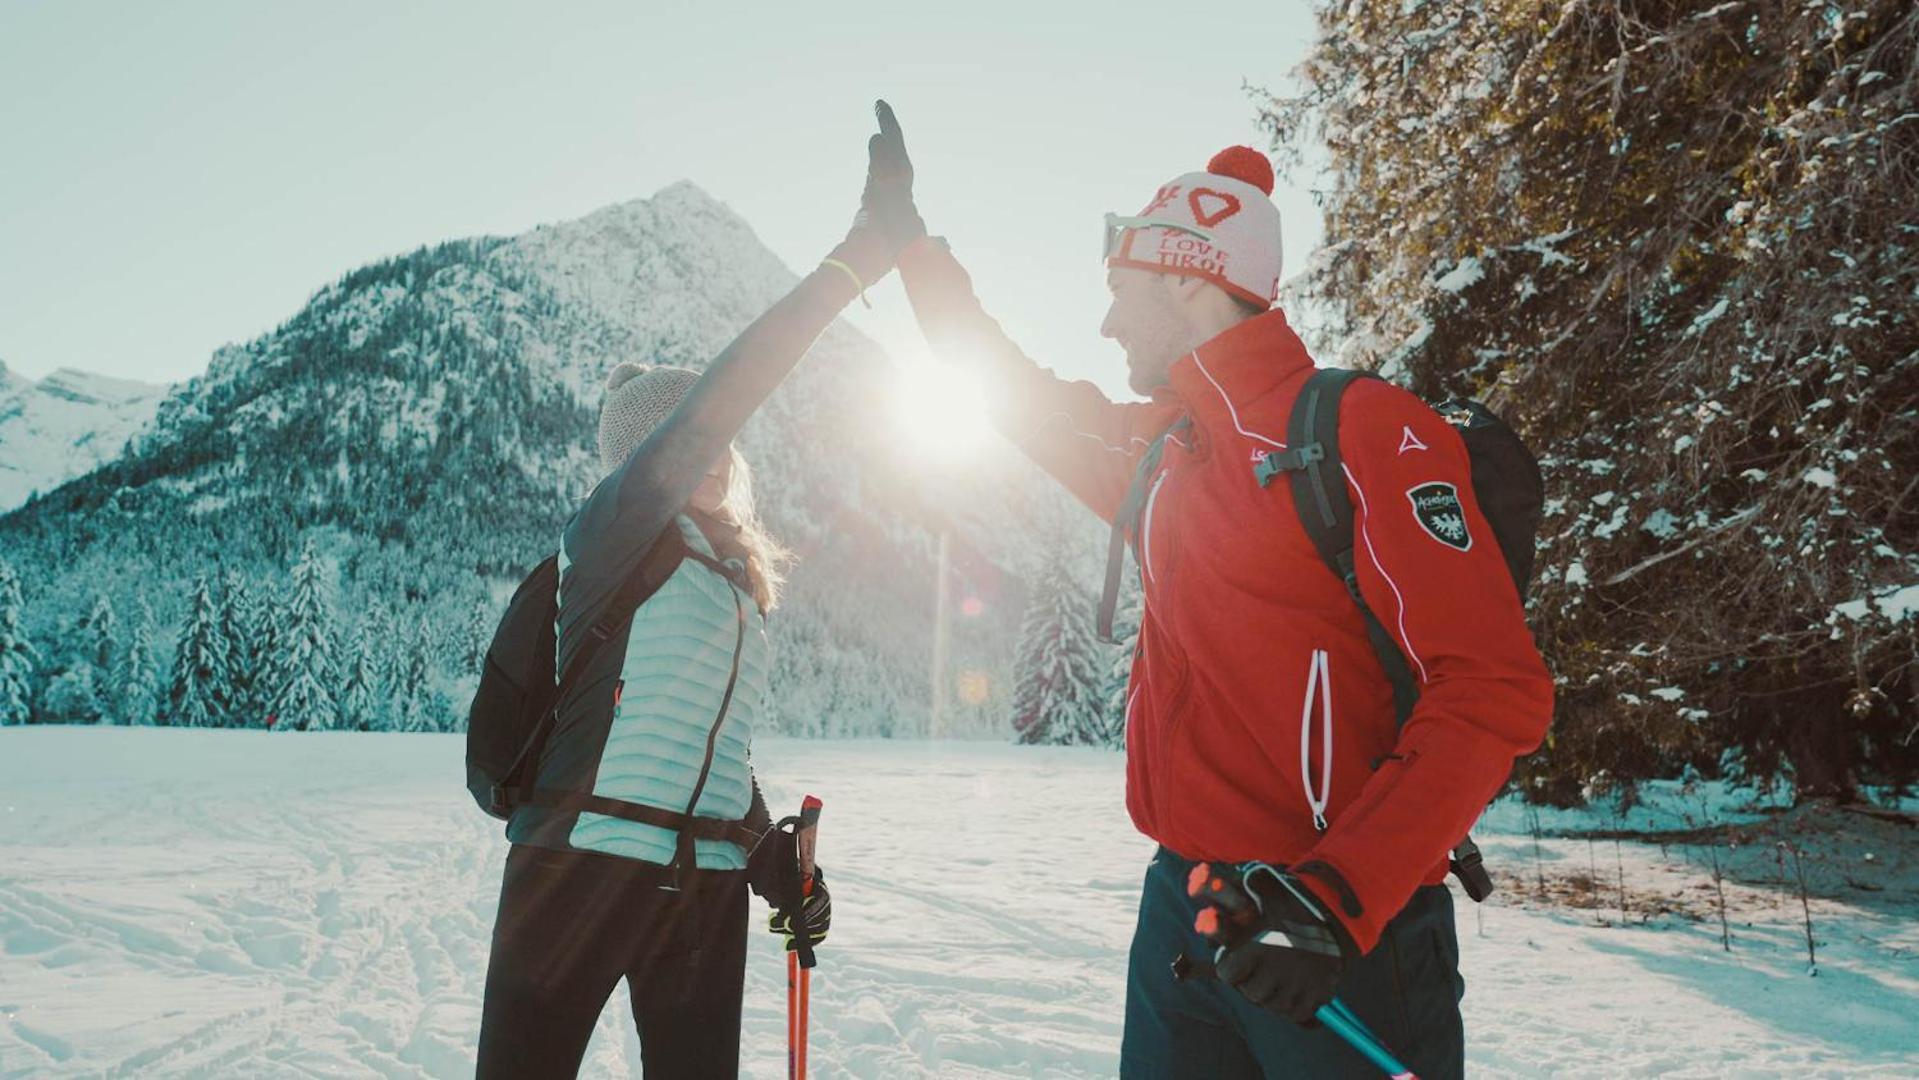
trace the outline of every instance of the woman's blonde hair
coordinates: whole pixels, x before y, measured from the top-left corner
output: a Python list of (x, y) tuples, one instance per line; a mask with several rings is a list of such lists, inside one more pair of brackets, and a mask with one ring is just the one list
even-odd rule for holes
[(757, 603), (763, 612), (770, 612), (777, 606), (784, 583), (786, 571), (793, 560), (793, 554), (767, 530), (757, 513), (751, 471), (743, 454), (734, 446), (729, 446), (730, 462), (728, 485), (720, 507), (725, 522), (738, 529), (738, 541), (747, 554), (747, 573)]
[[(625, 362), (616, 366), (606, 380), (599, 421), (598, 450), (606, 473), (616, 470), (639, 443), (669, 415), (699, 378), (701, 373), (686, 368)], [(736, 446), (729, 445), (730, 471), (728, 487), (720, 507), (721, 522), (737, 530), (736, 540), (746, 552), (748, 577), (758, 606), (768, 612), (776, 606), (792, 554), (765, 529), (756, 511), (750, 467)]]

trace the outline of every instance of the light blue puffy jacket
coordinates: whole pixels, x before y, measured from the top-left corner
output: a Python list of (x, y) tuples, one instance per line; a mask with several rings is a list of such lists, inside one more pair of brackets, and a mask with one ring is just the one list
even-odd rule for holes
[[(693, 813), (700, 817), (737, 821), (748, 817), (754, 797), (749, 751), (754, 726), (764, 711), (770, 664), (763, 619), (750, 592), (702, 562), (687, 558), (636, 612), (624, 640), (607, 640), (561, 709), (541, 760), (537, 787), (576, 791), (682, 813), (693, 795), (711, 736), (713, 758)], [(639, 560), (615, 522), (589, 523), (595, 505), (590, 501), (568, 528), (559, 554), (558, 669), (563, 668)], [(673, 862), (677, 831), (611, 816), (528, 805), (516, 811), (507, 831), (511, 841), (555, 848), (594, 851), (665, 865)], [(704, 869), (744, 869), (746, 852), (729, 840), (695, 840), (695, 866)], [(713, 545), (684, 513), (672, 521), (691, 550), (715, 558)], [(736, 641), (738, 648), (738, 678), (732, 679)]]

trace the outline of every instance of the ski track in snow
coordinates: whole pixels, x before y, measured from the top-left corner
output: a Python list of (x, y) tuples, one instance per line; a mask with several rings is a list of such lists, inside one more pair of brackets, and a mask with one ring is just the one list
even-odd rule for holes
[[(0, 1076), (469, 1076), (505, 840), (464, 795), (459, 737), (10, 728), (0, 743)], [(814, 978), (813, 1072), (823, 1077), (1114, 1076), (1117, 1068), (1127, 945), (1150, 843), (1133, 832), (1122, 805), (1122, 759), (1113, 753), (988, 745), (760, 740), (755, 761), (776, 810), (811, 790), (826, 799), (819, 846), (839, 917)], [(1508, 899), (1459, 911), (1471, 1071), (1476, 1075), (1917, 1075), (1919, 1064), (1919, 936), (1908, 911), (1816, 903), (1821, 975), (1807, 979), (1796, 897), (1744, 889), (1734, 910), (1734, 953), (1720, 951), (1717, 924), (1667, 918), (1621, 928), (1599, 925), (1606, 911), (1543, 911)], [(746, 988), (743, 1075), (784, 1075), (784, 964), (756, 909)], [(582, 1074), (639, 1077), (639, 1049), (622, 986), (600, 1020)], [(1625, 847), (1628, 886), (1699, 877), (1648, 845)], [(1531, 838), (1493, 831), (1480, 838), (1508, 879), (1534, 865)], [(1593, 853), (1581, 840), (1546, 840), (1542, 859), (1583, 867)]]

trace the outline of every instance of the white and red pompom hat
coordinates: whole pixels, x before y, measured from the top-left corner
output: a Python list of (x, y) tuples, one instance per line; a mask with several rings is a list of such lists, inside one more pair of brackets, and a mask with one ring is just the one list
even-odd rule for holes
[(1208, 279), (1236, 297), (1265, 309), (1276, 299), (1282, 263), (1280, 212), (1270, 199), (1274, 186), (1274, 171), (1265, 155), (1250, 147), (1233, 146), (1213, 156), (1205, 171), (1185, 174), (1160, 187), (1152, 200), (1133, 218), (1107, 214), (1105, 254), (1107, 267), (1129, 267)]

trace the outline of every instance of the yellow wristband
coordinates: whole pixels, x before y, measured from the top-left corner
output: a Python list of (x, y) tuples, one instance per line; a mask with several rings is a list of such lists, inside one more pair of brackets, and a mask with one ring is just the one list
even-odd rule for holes
[(854, 283), (858, 296), (863, 306), (871, 310), (872, 306), (866, 295), (866, 286), (857, 273), (851, 266), (840, 260), (830, 257), (822, 260), (822, 265), (834, 267), (844, 272)]

